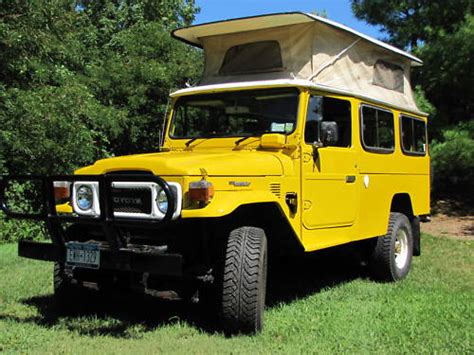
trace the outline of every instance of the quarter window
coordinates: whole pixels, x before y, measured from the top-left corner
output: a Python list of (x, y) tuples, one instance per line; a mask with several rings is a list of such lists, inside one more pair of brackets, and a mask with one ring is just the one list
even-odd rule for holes
[(392, 112), (367, 106), (362, 106), (362, 116), (361, 125), (363, 146), (369, 150), (373, 150), (381, 152), (392, 152), (394, 149), (394, 117)]
[(406, 116), (401, 116), (401, 138), (403, 151), (408, 154), (417, 154), (424, 155), (426, 152), (426, 123), (422, 120)]

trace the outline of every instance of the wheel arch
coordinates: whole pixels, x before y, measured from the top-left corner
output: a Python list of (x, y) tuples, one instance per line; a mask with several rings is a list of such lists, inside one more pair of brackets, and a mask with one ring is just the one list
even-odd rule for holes
[(396, 193), (392, 198), (390, 212), (396, 212), (405, 214), (409, 219), (413, 218), (414, 214), (410, 195), (407, 193)]
[(409, 193), (396, 193), (392, 198), (390, 212), (395, 212), (402, 213), (407, 216), (410, 222), (412, 228), (413, 238), (413, 255), (417, 256), (421, 255), (420, 221), (418, 217), (414, 215), (412, 200)]
[(221, 225), (225, 225), (228, 228), (236, 228), (240, 226), (252, 226), (262, 228), (265, 232), (267, 238), (269, 253), (275, 253), (279, 254), (279, 251), (290, 252), (303, 252), (304, 249), (298, 236), (289, 222), (285, 214), (278, 203), (274, 202), (264, 202), (260, 203), (252, 203), (241, 205), (230, 214), (219, 218)]

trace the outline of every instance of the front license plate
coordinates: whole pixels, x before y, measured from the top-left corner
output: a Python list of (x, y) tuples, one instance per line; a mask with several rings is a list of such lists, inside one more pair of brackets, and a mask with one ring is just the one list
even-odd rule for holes
[(100, 250), (98, 244), (86, 243), (70, 242), (66, 244), (66, 265), (84, 268), (89, 268), (98, 269), (100, 264)]

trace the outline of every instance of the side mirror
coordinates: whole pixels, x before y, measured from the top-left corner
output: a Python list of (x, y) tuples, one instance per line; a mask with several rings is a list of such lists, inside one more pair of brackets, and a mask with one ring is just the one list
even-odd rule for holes
[(322, 121), (321, 124), (321, 142), (323, 146), (329, 146), (334, 145), (337, 143), (339, 139), (338, 134), (338, 127), (337, 122), (331, 121)]

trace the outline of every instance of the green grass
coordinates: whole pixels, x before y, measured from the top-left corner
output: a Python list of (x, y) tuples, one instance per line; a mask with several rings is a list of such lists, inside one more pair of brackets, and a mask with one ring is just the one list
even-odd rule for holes
[(285, 273), (274, 271), (271, 281), (264, 333), (253, 337), (241, 336), (227, 338), (219, 332), (212, 319), (194, 308), (175, 303), (154, 300), (138, 295), (125, 295), (108, 299), (88, 298), (89, 306), (79, 316), (57, 317), (52, 300), (51, 274), (52, 264), (16, 257), (16, 246), (11, 244), (0, 246), (0, 351), (12, 352), (97, 353), (149, 353), (162, 352), (185, 353), (336, 353), (473, 353), (474, 308), (473, 242), (436, 238), (423, 235), (423, 256), (414, 259), (413, 271), (405, 281), (392, 284), (376, 283), (367, 279), (362, 271), (342, 253), (295, 261)]

